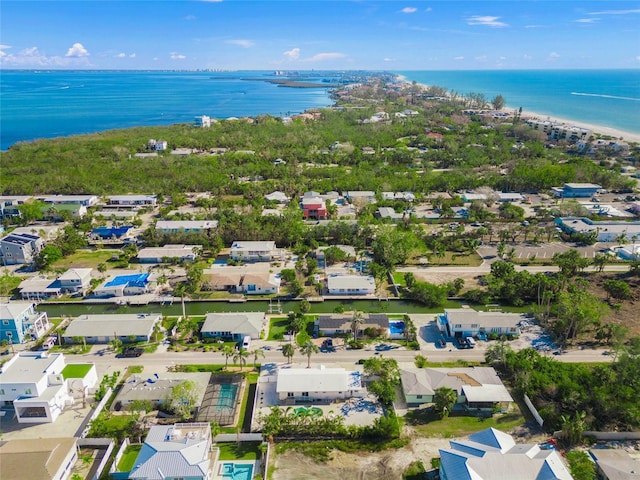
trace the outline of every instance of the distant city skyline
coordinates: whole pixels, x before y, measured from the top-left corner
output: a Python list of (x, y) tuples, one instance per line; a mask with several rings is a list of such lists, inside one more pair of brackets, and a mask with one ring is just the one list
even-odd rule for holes
[(590, 68), (597, 69), (640, 68), (640, 1), (359, 1), (314, 1), (310, 0), (286, 1), (215, 0), (189, 1), (20, 1), (4, 0), (0, 7), (0, 67), (4, 69), (143, 69), (298, 70), (385, 70), (572, 69)]

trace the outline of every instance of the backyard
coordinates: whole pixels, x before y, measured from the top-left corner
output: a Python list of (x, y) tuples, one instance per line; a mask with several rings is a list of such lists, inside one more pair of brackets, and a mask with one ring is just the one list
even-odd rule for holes
[(77, 268), (97, 268), (99, 264), (108, 262), (117, 251), (113, 250), (78, 250), (77, 252), (67, 257), (61, 259), (53, 264), (52, 268), (56, 270), (60, 269)]

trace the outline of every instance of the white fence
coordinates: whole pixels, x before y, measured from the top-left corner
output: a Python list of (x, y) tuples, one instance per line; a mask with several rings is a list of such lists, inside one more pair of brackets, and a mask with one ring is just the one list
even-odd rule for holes
[(528, 396), (525, 393), (524, 397), (524, 401), (526, 405), (536, 421), (539, 425), (541, 427), (543, 426), (544, 420), (540, 415), (537, 410), (532, 403)]

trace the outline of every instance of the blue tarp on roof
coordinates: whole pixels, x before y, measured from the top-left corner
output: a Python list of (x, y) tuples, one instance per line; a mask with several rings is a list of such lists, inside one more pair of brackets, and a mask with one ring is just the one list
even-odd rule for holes
[(131, 287), (138, 286), (143, 287), (148, 281), (149, 274), (147, 272), (142, 274), (117, 276), (113, 279), (104, 285), (104, 287), (112, 287), (124, 285), (133, 286)]
[(112, 227), (98, 227), (92, 230), (92, 234), (100, 236), (102, 238), (110, 238), (114, 237), (119, 238), (127, 233), (129, 229), (134, 227), (129, 225), (130, 226)]

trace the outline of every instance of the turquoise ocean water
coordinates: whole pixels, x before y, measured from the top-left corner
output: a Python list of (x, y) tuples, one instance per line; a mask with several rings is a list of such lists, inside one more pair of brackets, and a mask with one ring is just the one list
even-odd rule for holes
[[(58, 71), (1, 71), (0, 76), (0, 149), (5, 150), (15, 142), (143, 125), (157, 125), (192, 122), (197, 115), (208, 115), (215, 118), (250, 116), (265, 114), (281, 116), (332, 104), (326, 88), (299, 89), (279, 87), (255, 78), (274, 78), (271, 72), (214, 72)], [(548, 71), (416, 71), (396, 72), (411, 81), (445, 87), (462, 95), (472, 92), (483, 93), (489, 99), (501, 93), (509, 106), (548, 115), (640, 133), (640, 70), (610, 70)], [(321, 76), (305, 81), (323, 81)]]
[(501, 94), (510, 108), (518, 108), (554, 117), (601, 126), (609, 127), (628, 132), (640, 133), (640, 70), (570, 70), (486, 71), (414, 71), (396, 72), (410, 81), (415, 81), (422, 84), (445, 87), (463, 96), (471, 92), (484, 94), (489, 100)]

